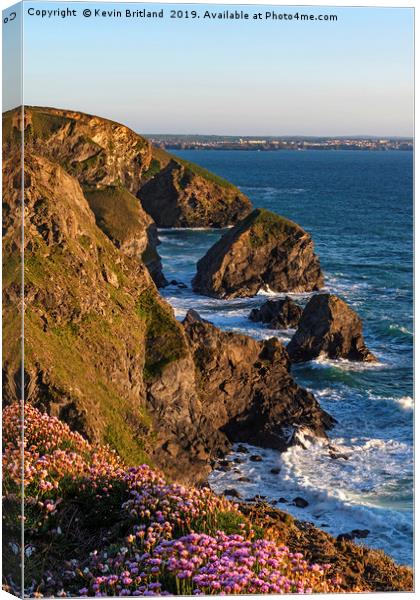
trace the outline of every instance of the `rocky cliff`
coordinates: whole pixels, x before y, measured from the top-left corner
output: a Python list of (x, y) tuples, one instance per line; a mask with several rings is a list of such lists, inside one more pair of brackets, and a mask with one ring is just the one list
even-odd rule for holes
[(145, 183), (140, 192), (140, 196), (143, 207), (153, 218), (159, 227), (209, 227), (220, 228), (235, 224), (252, 210), (251, 204), (247, 197), (231, 184), (225, 180), (212, 174), (204, 169), (180, 159), (166, 156), (160, 150), (157, 158), (153, 158), (152, 163), (157, 168), (156, 162), (163, 167), (158, 173)]
[(203, 319), (194, 311), (189, 311), (183, 323), (191, 346), (204, 408), (204, 418), (200, 429), (214, 431), (219, 430), (225, 433), (229, 440), (246, 442), (283, 451), (296, 441), (295, 434), (301, 429), (305, 429), (318, 437), (326, 437), (326, 431), (333, 426), (334, 420), (322, 410), (313, 395), (297, 385), (290, 374), (290, 362), (285, 348), (275, 337), (259, 342), (245, 335), (222, 331)]
[[(164, 464), (164, 446), (173, 437), (180, 446), (189, 434), (185, 462), (195, 464), (193, 442), (198, 437), (192, 403), (199, 409), (201, 400), (192, 392), (179, 391), (160, 414), (154, 411), (148, 396), (158, 380), (164, 381), (168, 371), (193, 369), (192, 363), (187, 365), (188, 348), (182, 328), (175, 319), (171, 308), (161, 299), (149, 274), (142, 262), (121, 252), (97, 226), (95, 217), (77, 180), (51, 161), (27, 152), (25, 158), (25, 369), (25, 396), (28, 401), (65, 421), (92, 441), (109, 443), (132, 465), (149, 459)], [(10, 326), (5, 334), (10, 341), (4, 351), (5, 401), (11, 402), (20, 395), (18, 354), (14, 352), (19, 339), (20, 324), (16, 309), (19, 298), (20, 264), (20, 174), (18, 156), (11, 156), (4, 164), (5, 235), (3, 242), (6, 277), (4, 281), (4, 319)]]
[[(227, 181), (192, 163), (188, 163), (157, 148), (153, 147), (149, 141), (125, 126), (99, 117), (73, 111), (51, 108), (25, 107), (25, 143), (38, 154), (60, 164), (65, 170), (78, 179), (84, 189), (102, 189), (108, 186), (124, 188), (133, 195), (139, 197), (146, 212), (162, 227), (224, 227), (235, 223), (251, 211), (251, 204), (247, 197)], [(20, 124), (20, 111), (10, 111), (3, 116), (4, 143), (9, 144), (17, 137)]]
[[(4, 319), (7, 324), (4, 357), (4, 401), (9, 404), (21, 396), (19, 371), (20, 299), (20, 252), (24, 249), (25, 295), (25, 397), (28, 402), (63, 420), (93, 442), (110, 444), (128, 463), (137, 464), (146, 460), (161, 466), (170, 476), (191, 481), (203, 479), (210, 468), (211, 458), (226, 451), (232, 439), (249, 439), (280, 448), (294, 442), (290, 425), (307, 427), (321, 436), (332, 422), (309, 394), (296, 385), (288, 372), (288, 360), (283, 347), (273, 342), (261, 344), (247, 337), (224, 333), (209, 325), (199, 324), (182, 327), (176, 320), (172, 310), (160, 296), (139, 254), (144, 248), (127, 242), (123, 223), (138, 223), (134, 213), (140, 209), (128, 191), (110, 186), (88, 191), (60, 165), (36, 153), (29, 145), (25, 153), (25, 225), (24, 248), (21, 242), (20, 164), (18, 148), (4, 161)], [(219, 383), (221, 388), (209, 397), (210, 381)], [(144, 218), (144, 231), (150, 220)], [(220, 415), (214, 421), (209, 415)]]
[(255, 296), (260, 289), (267, 289), (277, 292), (301, 292), (317, 290), (323, 286), (323, 278), (318, 258), (315, 254), (313, 242), (309, 234), (295, 223), (264, 209), (257, 209), (220, 238), (198, 263), (196, 276), (193, 280), (193, 287), (196, 292), (206, 295), (222, 298)]

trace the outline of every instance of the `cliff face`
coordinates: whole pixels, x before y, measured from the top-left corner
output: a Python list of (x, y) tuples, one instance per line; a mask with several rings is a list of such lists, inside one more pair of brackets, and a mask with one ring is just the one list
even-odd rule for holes
[[(143, 174), (150, 164), (151, 156), (151, 147), (148, 141), (124, 126), (101, 118), (72, 111), (25, 107), (24, 119), (25, 149), (38, 156), (43, 156), (49, 160), (62, 166), (65, 171), (79, 181), (97, 219), (98, 225), (115, 244), (130, 256), (143, 259), (157, 285), (165, 285), (160, 258), (156, 247), (158, 243), (156, 226), (150, 216), (144, 211), (135, 195), (140, 187)], [(3, 115), (3, 147), (11, 149), (22, 125), (20, 111), (16, 110)]]
[(257, 209), (220, 238), (197, 264), (197, 273), (193, 281), (193, 287), (196, 292), (206, 295), (222, 298), (254, 296), (261, 289), (269, 289), (276, 292), (301, 292), (317, 290), (323, 286), (323, 278), (318, 258), (314, 252), (314, 246), (309, 234), (298, 225), (282, 217), (263, 209)]
[[(162, 150), (159, 155), (164, 166), (155, 176), (144, 184), (139, 193), (144, 208), (153, 218), (159, 227), (209, 227), (220, 228), (235, 224), (252, 210), (251, 204), (247, 197), (231, 184), (224, 180), (195, 165), (179, 159), (170, 158), (169, 163), (162, 159)], [(158, 158), (153, 158), (154, 163), (158, 162)]]
[[(98, 117), (78, 112), (51, 108), (25, 107), (25, 142), (38, 154), (57, 162), (78, 180), (84, 189), (103, 189), (109, 186), (124, 188), (132, 194), (139, 197), (146, 212), (162, 227), (225, 227), (235, 223), (251, 211), (250, 200), (234, 186), (225, 180), (198, 166), (180, 159), (152, 146), (149, 141), (123, 125)], [(20, 119), (19, 112), (7, 112), (4, 118), (4, 142), (11, 143), (16, 135)]]
[[(172, 439), (182, 447), (184, 431), (196, 433), (192, 420), (194, 412), (189, 404), (193, 399), (197, 411), (201, 405), (192, 385), (190, 391), (183, 389), (171, 401), (182, 406), (178, 412), (168, 403), (158, 415), (149, 401), (149, 388), (167, 377), (166, 370), (188, 371), (188, 350), (182, 327), (176, 322), (171, 308), (160, 298), (147, 270), (141, 262), (130, 258), (116, 248), (100, 229), (78, 182), (59, 166), (42, 157), (27, 153), (25, 157), (25, 394), (27, 401), (58, 417), (93, 441), (110, 443), (129, 463), (136, 464), (148, 460), (164, 463), (162, 447)], [(20, 332), (20, 321), (18, 312), (20, 271), (19, 261), (20, 243), (19, 162), (17, 154), (4, 163), (4, 197), (7, 216), (3, 243), (7, 276), (4, 283), (4, 319), (11, 324), (6, 334), (13, 344), (6, 344), (4, 353), (5, 401), (10, 402), (19, 397), (19, 362), (16, 347)], [(195, 463), (194, 451), (189, 448), (184, 461)], [(192, 447), (193, 436), (188, 441)]]
[(318, 435), (324, 435), (331, 422), (310, 394), (296, 385), (288, 372), (287, 354), (281, 344), (259, 343), (245, 336), (224, 333), (210, 325), (197, 324), (183, 327), (175, 318), (172, 309), (159, 295), (149, 272), (154, 256), (149, 251), (155, 232), (155, 224), (127, 189), (106, 179), (106, 185), (83, 185), (60, 164), (44, 155), (53, 151), (53, 143), (42, 146), (39, 137), (25, 146), (25, 236), (22, 250), (21, 229), (20, 151), (13, 143), (6, 116), (6, 135), (3, 185), (4, 311), (6, 342), (4, 352), (4, 399), (7, 404), (21, 397), (19, 369), (20, 303), (20, 253), (24, 250), (25, 294), (25, 397), (28, 402), (58, 417), (92, 441), (110, 444), (129, 463), (138, 464), (146, 460), (160, 466), (171, 476), (190, 481), (201, 480), (210, 469), (210, 458), (224, 453), (232, 440), (241, 439), (281, 448), (294, 441), (283, 436), (283, 428), (291, 424), (307, 427)]
[[(70, 174), (77, 178), (83, 187), (102, 187), (119, 184), (135, 195), (140, 187), (143, 173), (147, 170), (151, 160), (151, 147), (148, 141), (123, 125), (98, 117), (78, 112), (51, 108), (25, 107), (25, 144), (38, 154), (58, 163)], [(20, 116), (17, 110), (5, 114), (3, 118), (4, 128), (3, 143), (9, 143), (16, 134), (15, 129), (19, 124)]]

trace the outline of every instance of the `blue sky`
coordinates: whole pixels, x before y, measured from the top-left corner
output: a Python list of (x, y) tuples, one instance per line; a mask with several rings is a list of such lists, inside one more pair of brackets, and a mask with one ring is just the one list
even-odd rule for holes
[[(166, 10), (163, 20), (85, 18), (81, 15), (84, 8), (98, 8), (94, 3), (58, 3), (26, 2), (24, 6), (25, 103), (81, 110), (121, 121), (140, 132), (207, 133), (243, 135), (354, 135), (358, 134), (387, 135), (412, 135), (413, 120), (413, 10), (400, 8), (266, 7), (249, 5), (242, 8), (251, 14), (271, 9), (282, 13), (337, 14), (338, 22), (255, 21), (170, 20), (171, 5), (107, 4), (107, 9), (144, 8)], [(53, 9), (76, 8), (79, 16), (71, 18), (42, 19), (26, 15), (29, 7)], [(202, 16), (206, 9), (221, 11), (229, 7), (196, 5)], [(6, 89), (4, 109), (10, 108), (16, 100)], [(190, 9), (196, 7), (177, 5), (177, 9)]]

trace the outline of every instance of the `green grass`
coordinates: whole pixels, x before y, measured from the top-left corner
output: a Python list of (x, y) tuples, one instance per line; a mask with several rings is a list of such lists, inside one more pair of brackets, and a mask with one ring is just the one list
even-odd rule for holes
[[(80, 396), (79, 406), (84, 406), (90, 412), (94, 406), (94, 421), (90, 421), (91, 415), (87, 415), (88, 420), (96, 427), (103, 443), (108, 443), (131, 465), (150, 461), (147, 452), (151, 419), (144, 407), (132, 405), (115, 386), (107, 374), (96, 366), (97, 358), (91, 355), (91, 349), (98, 345), (102, 348), (104, 355), (111, 354), (113, 346), (119, 346), (123, 344), (120, 340), (117, 331), (112, 330), (107, 322), (99, 316), (90, 320), (84, 320), (81, 324), (67, 323), (61, 327), (54, 326), (45, 333), (39, 328), (39, 316), (31, 310), (26, 311), (26, 361), (27, 368), (35, 362), (49, 365), (49, 377), (55, 384), (49, 386), (48, 395), (59, 402), (65, 397), (69, 397), (69, 391), (78, 388)], [(137, 329), (141, 330), (140, 322)]]
[(65, 117), (51, 114), (37, 110), (32, 109), (31, 112), (32, 120), (32, 124), (30, 127), (29, 135), (43, 140), (47, 139), (62, 128), (65, 124), (71, 122), (71, 120)]
[(10, 111), (3, 114), (2, 123), (2, 138), (3, 144), (18, 144), (22, 138), (22, 134), (20, 130), (13, 126), (13, 115), (16, 114), (17, 116), (19, 109), (15, 111)]
[[(152, 152), (153, 157), (156, 162), (160, 163), (160, 169), (162, 169), (172, 160), (185, 168), (184, 175), (185, 179), (181, 185), (186, 185), (193, 176), (199, 176), (210, 182), (215, 184), (225, 189), (234, 190), (238, 193), (241, 193), (236, 187), (225, 179), (192, 162), (182, 159), (159, 148), (153, 147)], [(154, 168), (158, 168), (156, 164)]]
[(156, 293), (151, 289), (147, 289), (141, 295), (138, 300), (136, 308), (138, 316), (146, 322), (146, 351), (144, 371), (145, 380), (152, 380), (160, 374), (166, 365), (183, 357), (186, 352), (186, 345), (179, 324), (175, 319), (170, 308), (159, 302)]
[(199, 176), (223, 188), (228, 189), (235, 189), (235, 186), (223, 178), (194, 163), (185, 160), (178, 157), (173, 157), (175, 161), (179, 163), (185, 167), (186, 171), (193, 175)]
[(132, 235), (139, 232), (139, 222), (141, 218), (141, 208), (139, 200), (124, 188), (119, 186), (109, 186), (105, 188), (89, 190), (87, 188), (84, 193), (90, 207), (94, 213), (97, 224), (108, 237), (115, 242), (120, 243)]
[(299, 225), (283, 217), (265, 209), (256, 209), (242, 221), (237, 225), (237, 232), (242, 233), (249, 230), (249, 242), (252, 247), (257, 248), (264, 245), (274, 238), (280, 238), (285, 235), (289, 235), (292, 231), (303, 231)]

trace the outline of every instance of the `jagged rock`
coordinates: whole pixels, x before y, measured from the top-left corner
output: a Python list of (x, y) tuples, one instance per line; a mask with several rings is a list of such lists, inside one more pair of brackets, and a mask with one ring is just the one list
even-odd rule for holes
[(351, 531), (352, 536), (355, 538), (359, 538), (363, 539), (369, 536), (370, 530), (366, 529), (355, 529)]
[(300, 497), (296, 497), (295, 499), (294, 497), (293, 504), (296, 506), (300, 508), (305, 508), (310, 504), (304, 498)]
[(297, 327), (298, 323), (303, 311), (301, 307), (288, 297), (284, 299), (274, 300), (268, 300), (258, 308), (252, 309), (249, 315), (249, 319), (255, 322), (261, 322), (270, 325), (271, 328), (276, 329), (287, 329)]
[(262, 462), (263, 458), (262, 459), (261, 455), (251, 455), (249, 459), (252, 462)]
[(281, 469), (279, 468), (273, 468), (269, 471), (273, 474), (276, 475), (280, 473), (281, 471)]
[(239, 492), (234, 488), (224, 489), (223, 494), (224, 496), (228, 496), (236, 498), (241, 498), (241, 496)]
[(277, 339), (257, 341), (245, 335), (222, 331), (203, 319), (195, 311), (189, 310), (183, 323), (191, 347), (202, 396), (205, 418), (200, 426), (202, 431), (222, 430), (231, 441), (246, 442), (262, 447), (269, 447), (284, 450), (294, 442), (293, 431), (299, 426), (305, 426), (318, 436), (326, 437), (326, 430), (333, 425), (333, 419), (321, 409), (313, 395), (297, 385), (289, 373), (289, 362), (286, 350)]
[(350, 308), (345, 301), (333, 294), (320, 294), (312, 297), (304, 310), (296, 332), (287, 347), (290, 358), (294, 362), (300, 362), (314, 359), (319, 356), (326, 356), (333, 359), (343, 358), (348, 360), (372, 362), (376, 360), (375, 356), (369, 351), (365, 344), (362, 332), (362, 321), (355, 311)]
[(224, 227), (235, 224), (252, 210), (251, 202), (240, 190), (226, 181), (195, 165), (174, 157), (169, 157), (167, 164), (151, 179), (144, 184), (139, 193), (143, 207), (153, 218), (159, 227)]
[(354, 539), (354, 536), (350, 533), (342, 533), (344, 534), (339, 534), (336, 538), (337, 542), (350, 541)]
[(319, 290), (323, 285), (323, 279), (318, 258), (314, 253), (314, 247), (310, 235), (295, 223), (264, 209), (257, 209), (221, 237), (197, 263), (197, 272), (192, 282), (194, 291), (209, 296), (223, 298), (245, 297), (254, 296), (260, 289), (267, 289), (277, 292), (301, 292)]

